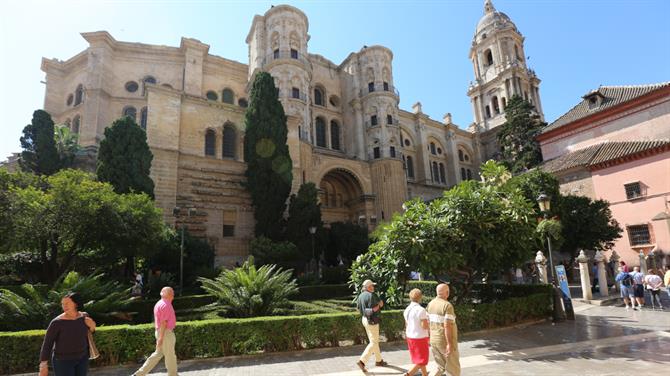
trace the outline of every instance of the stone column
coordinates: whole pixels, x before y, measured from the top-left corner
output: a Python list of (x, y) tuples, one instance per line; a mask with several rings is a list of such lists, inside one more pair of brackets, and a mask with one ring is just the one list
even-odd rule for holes
[(612, 251), (612, 253), (610, 256), (610, 262), (613, 266), (612, 276), (612, 280), (614, 283), (616, 291), (618, 292), (620, 291), (620, 287), (619, 283), (616, 283), (615, 279), (617, 274), (618, 274), (619, 261), (620, 257), (616, 252), (617, 251)]
[(600, 296), (603, 297), (608, 297), (608, 285), (607, 274), (605, 268), (605, 257), (601, 251), (597, 251), (594, 260), (596, 261), (597, 265), (598, 280)]
[(643, 251), (641, 250), (639, 253), (640, 271), (644, 274), (646, 275), (648, 271), (647, 268), (647, 264), (645, 255)]
[(545, 256), (543, 255), (542, 251), (538, 251), (536, 255), (535, 261), (538, 272), (538, 275), (541, 283), (546, 284), (548, 283), (547, 272), (547, 265), (546, 267), (547, 260)]
[(591, 300), (592, 296), (590, 280), (589, 275), (589, 259), (585, 254), (583, 250), (581, 250), (577, 260), (579, 263), (580, 274), (582, 293), (583, 299)]

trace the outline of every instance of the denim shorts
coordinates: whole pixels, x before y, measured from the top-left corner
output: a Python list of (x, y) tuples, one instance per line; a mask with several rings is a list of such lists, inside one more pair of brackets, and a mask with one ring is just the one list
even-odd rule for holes
[(627, 287), (622, 285), (621, 288), (621, 297), (625, 298), (630, 297), (634, 297), (633, 287)]

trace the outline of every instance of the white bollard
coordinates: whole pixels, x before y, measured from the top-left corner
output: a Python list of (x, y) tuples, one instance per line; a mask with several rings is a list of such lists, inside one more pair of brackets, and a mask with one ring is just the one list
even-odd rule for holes
[(545, 256), (543, 255), (542, 251), (538, 251), (536, 255), (535, 262), (537, 267), (539, 278), (541, 283), (546, 284), (548, 283), (547, 272), (547, 265), (546, 267), (547, 260)]
[(597, 251), (594, 258), (597, 263), (597, 267), (599, 290), (601, 297), (606, 297), (609, 295), (608, 288), (607, 274), (605, 268), (605, 257), (601, 251)]
[(591, 285), (589, 275), (589, 259), (585, 254), (583, 250), (581, 250), (577, 260), (579, 263), (580, 274), (582, 293), (583, 299), (589, 300), (593, 300), (591, 289)]

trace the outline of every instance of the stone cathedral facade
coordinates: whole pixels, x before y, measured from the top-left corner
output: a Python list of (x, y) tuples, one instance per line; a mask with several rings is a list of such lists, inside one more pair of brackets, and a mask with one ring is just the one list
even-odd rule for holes
[(245, 64), (209, 54), (209, 45), (194, 39), (182, 38), (179, 48), (117, 41), (107, 31), (81, 33), (90, 46), (69, 60), (43, 59), (42, 68), (46, 75), (45, 108), (57, 123), (68, 123), (93, 161), (105, 128), (122, 115), (133, 117), (145, 131), (154, 158), (151, 173), (155, 186), (156, 201), (170, 223), (174, 207), (195, 208), (195, 215), (178, 217), (176, 221), (187, 226), (192, 233), (206, 238), (217, 248), (218, 263), (231, 264), (246, 257), (253, 234), (253, 214), (250, 199), (242, 184), (246, 167), (243, 158), (244, 112), (255, 73), (265, 70), (273, 76), (288, 119), (288, 142), (293, 165), (293, 193), (304, 182), (314, 182), (319, 188), (323, 219), (326, 224), (338, 221), (356, 222), (371, 229), (401, 210), (403, 202), (414, 197), (429, 199), (439, 196), (443, 190), (467, 179), (477, 179), (480, 161), (495, 155), (494, 128), (504, 122), (505, 100), (515, 93), (522, 93), (539, 105), (538, 78), (524, 65), (523, 38), (508, 17), (498, 11), (486, 0), (484, 15), (477, 27), (470, 54), (477, 79), (467, 91), (472, 101), (475, 121), (466, 131), (453, 124), (449, 112), (439, 121), (426, 116), (417, 102), (410, 110), (399, 109), (399, 90), (394, 86), (393, 52), (384, 46), (365, 46), (339, 63), (309, 52), (308, 17), (299, 9), (287, 5), (273, 6), (263, 15), (255, 15), (246, 40), (250, 58)]

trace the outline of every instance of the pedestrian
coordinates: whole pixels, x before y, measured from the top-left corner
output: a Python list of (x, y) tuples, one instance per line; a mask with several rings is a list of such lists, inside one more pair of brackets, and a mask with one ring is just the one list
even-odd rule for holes
[(143, 285), (143, 277), (141, 273), (135, 272), (134, 275), (133, 287), (131, 290), (131, 295), (136, 296), (140, 296), (142, 295)]
[(421, 375), (426, 376), (428, 375), (426, 368), (429, 356), (429, 323), (427, 311), (420, 304), (422, 297), (422, 293), (420, 289), (415, 288), (409, 292), (410, 303), (403, 313), (406, 327), (406, 338), (412, 363), (414, 367), (402, 376), (413, 376), (417, 370), (421, 369)]
[(522, 269), (519, 267), (518, 266), (515, 270), (515, 279), (517, 284), (523, 284), (524, 280), (524, 277)]
[(621, 260), (620, 262), (620, 266), (625, 273), (628, 273), (629, 271), (629, 269), (625, 262), (626, 261)]
[(442, 375), (445, 371), (452, 376), (460, 376), (461, 372), (458, 347), (458, 331), (456, 321), (456, 317), (453, 305), (448, 301), (449, 293), (449, 285), (442, 283), (437, 286), (436, 291), (437, 296), (428, 304), (427, 311), (429, 315), (430, 329), (430, 343), (434, 359), (438, 366), (437, 375)]
[(89, 345), (88, 334), (94, 332), (96, 328), (96, 322), (84, 312), (79, 311), (83, 309), (83, 300), (78, 293), (72, 292), (64, 296), (61, 300), (61, 305), (63, 312), (51, 321), (47, 329), (40, 353), (39, 376), (48, 376), (48, 360), (51, 359), (56, 376), (84, 376), (88, 373), (89, 351)]
[(174, 296), (174, 290), (170, 287), (162, 287), (160, 294), (161, 298), (155, 305), (153, 310), (154, 314), (155, 327), (156, 347), (155, 351), (149, 356), (140, 369), (132, 375), (143, 376), (149, 373), (158, 363), (164, 356), (165, 364), (168, 376), (177, 376), (177, 360), (175, 350), (176, 336), (175, 338), (174, 329), (176, 325), (176, 318), (172, 303)]
[(617, 277), (616, 275), (615, 281), (619, 283), (620, 286), (621, 296), (623, 299), (627, 310), (630, 309), (629, 302), (631, 302), (635, 310), (635, 302), (633, 288), (633, 281), (632, 276), (628, 273), (623, 271), (623, 267), (619, 267)]
[(661, 301), (660, 294), (661, 288), (663, 285), (663, 280), (655, 272), (653, 269), (649, 271), (649, 274), (644, 277), (644, 283), (646, 287), (650, 292), (651, 298), (652, 309), (654, 309), (655, 304), (655, 300), (657, 301), (659, 306), (662, 311), (664, 308)]
[(382, 367), (388, 365), (382, 358), (379, 342), (379, 330), (381, 318), (380, 310), (384, 306), (384, 302), (379, 298), (375, 292), (375, 287), (376, 283), (368, 279), (363, 282), (363, 290), (357, 300), (357, 307), (362, 316), (362, 323), (365, 329), (369, 342), (357, 363), (358, 367), (364, 372), (367, 372), (366, 364), (370, 356), (374, 354), (376, 360), (375, 365)]
[(635, 266), (632, 273), (630, 273), (634, 283), (633, 287), (634, 297), (638, 304), (637, 309), (641, 310), (645, 303), (644, 292), (644, 274), (640, 272), (640, 266)]
[(669, 299), (670, 297), (670, 266), (667, 266), (665, 267), (666, 271), (664, 277), (664, 283), (666, 287), (666, 291), (668, 295)]

